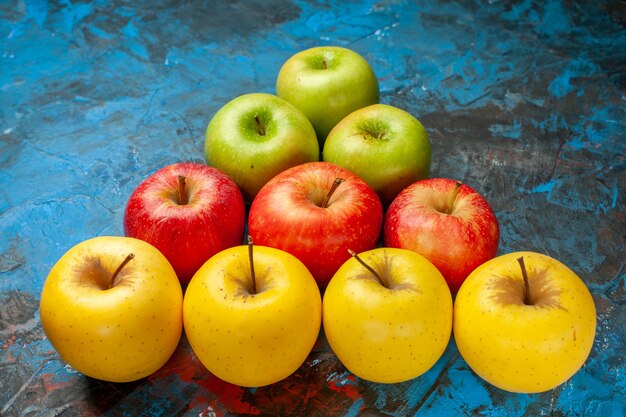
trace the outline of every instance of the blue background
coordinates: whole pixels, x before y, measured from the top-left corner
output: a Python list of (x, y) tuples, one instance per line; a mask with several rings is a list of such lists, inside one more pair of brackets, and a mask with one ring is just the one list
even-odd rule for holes
[[(160, 2), (3, 0), (0, 4), (0, 410), (1, 416), (180, 415), (442, 416), (447, 415), (510, 416), (624, 416), (625, 289), (626, 5), (620, 0), (574, 2), (564, 1), (308, 1)], [(101, 235), (122, 235), (123, 212), (128, 196), (142, 180), (162, 166), (181, 161), (203, 162), (204, 131), (213, 114), (230, 99), (248, 92), (275, 92), (275, 80), (282, 63), (296, 51), (328, 43), (355, 49), (370, 62), (380, 81), (381, 101), (409, 111), (427, 127), (433, 147), (432, 175), (459, 179), (481, 192), (493, 206), (501, 225), (500, 253), (529, 249), (553, 256), (571, 267), (588, 284), (597, 305), (597, 335), (589, 360), (573, 378), (550, 392), (533, 395), (508, 394), (482, 381), (468, 368), (452, 341), (441, 360), (426, 375), (398, 385), (372, 384), (352, 376), (335, 358), (322, 335), (305, 364), (289, 379), (255, 391), (225, 384), (205, 371), (183, 339), (168, 365), (149, 378), (130, 384), (111, 384), (84, 377), (62, 363), (41, 330), (38, 311), (39, 294), (49, 270), (64, 252), (84, 239)]]

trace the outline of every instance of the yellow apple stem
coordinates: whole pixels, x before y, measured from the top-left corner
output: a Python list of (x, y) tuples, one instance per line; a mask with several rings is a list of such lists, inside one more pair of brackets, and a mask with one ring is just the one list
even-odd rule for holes
[(389, 287), (387, 283), (380, 274), (379, 274), (369, 265), (362, 260), (353, 250), (349, 249), (348, 250), (349, 254), (355, 259), (364, 267), (376, 277), (380, 284), (386, 288), (390, 288)]
[(453, 211), (455, 203), (461, 187), (463, 184), (459, 181), (457, 181), (453, 194), (447, 209), (446, 214), (451, 214)]
[(341, 183), (346, 181), (342, 178), (337, 177), (334, 181), (326, 196), (324, 200), (321, 204), (320, 207), (325, 209), (328, 205), (330, 199), (333, 194)]
[(178, 189), (179, 203), (180, 205), (184, 205), (188, 204), (188, 200), (186, 186), (186, 180), (184, 176), (179, 174), (178, 179)]
[(260, 136), (265, 136), (266, 132), (264, 127), (258, 115), (256, 115), (254, 116), (257, 126), (257, 130)]
[(248, 235), (248, 253), (250, 268), (250, 273), (252, 285), (252, 294), (256, 294), (257, 293), (256, 284), (256, 280), (254, 267), (253, 256), (253, 241), (250, 235)]
[(524, 304), (527, 305), (532, 305), (530, 298), (530, 291), (528, 275), (523, 256), (517, 259), (517, 260), (520, 265), (524, 282)]
[(131, 261), (134, 257), (134, 253), (129, 253), (126, 257), (113, 273), (111, 278), (109, 282), (109, 289), (111, 289), (114, 285), (115, 280), (121, 271), (127, 263)]

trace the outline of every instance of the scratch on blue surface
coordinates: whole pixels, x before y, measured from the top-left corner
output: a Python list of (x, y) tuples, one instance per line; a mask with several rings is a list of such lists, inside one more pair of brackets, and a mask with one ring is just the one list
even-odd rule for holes
[(562, 183), (562, 181), (558, 179), (551, 179), (551, 180), (545, 183), (536, 186), (529, 191), (532, 193), (547, 193), (549, 194), (553, 192), (556, 187), (560, 187)]
[(361, 398), (354, 402), (348, 409), (344, 415), (344, 417), (355, 417), (359, 415), (359, 412), (364, 402), (365, 401)]
[(502, 136), (507, 138), (516, 139), (520, 139), (522, 131), (522, 123), (518, 120), (514, 120), (513, 125), (494, 124), (489, 127), (489, 131), (495, 136)]

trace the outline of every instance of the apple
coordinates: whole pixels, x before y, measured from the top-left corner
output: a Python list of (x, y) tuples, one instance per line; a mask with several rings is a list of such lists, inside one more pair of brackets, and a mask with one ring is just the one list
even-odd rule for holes
[(182, 310), (183, 296), (181, 286), (173, 269), (167, 260), (156, 248), (145, 242), (134, 238), (103, 236), (83, 241), (66, 252), (51, 269), (42, 289), (40, 305), (40, 316), (43, 329), (51, 344), (65, 362), (83, 374), (97, 379), (114, 382), (128, 382), (143, 378), (153, 373), (164, 365), (176, 349), (183, 330)]
[(265, 183), (280, 172), (290, 167), (304, 163), (319, 160), (320, 150), (313, 127), (304, 114), (288, 102), (274, 95), (262, 93), (253, 93), (240, 96), (230, 101), (219, 110), (210, 121), (206, 131), (204, 150), (207, 164), (215, 167), (230, 176), (240, 188), (246, 202), (250, 203), (256, 194)]
[(247, 387), (265, 386), (279, 381), (294, 373), (304, 362), (316, 342), (321, 326), (321, 296), (316, 283), (308, 270), (298, 259), (286, 252), (274, 248), (252, 245), (251, 240), (248, 246), (233, 247), (217, 254), (207, 261), (193, 277), (186, 291), (183, 310), (185, 331), (192, 350), (204, 366), (214, 375), (230, 383)]
[(399, 192), (414, 182), (428, 177), (431, 160), (431, 147), (428, 135), (422, 124), (411, 114), (399, 108), (384, 104), (374, 104), (352, 112), (338, 123), (330, 132), (323, 147), (323, 160), (343, 167), (352, 171), (366, 181), (379, 195), (384, 206), (388, 206)]
[(125, 211), (124, 220), (125, 235), (146, 241), (161, 251), (173, 266), (181, 283), (186, 284), (205, 261), (219, 251), (242, 243), (245, 221), (245, 207), (241, 193), (237, 186), (227, 175), (212, 167), (196, 163), (180, 163), (163, 167), (144, 180), (130, 195)]
[(360, 178), (348, 170), (327, 162), (312, 162), (291, 168), (281, 173), (268, 182), (260, 191), (250, 207), (248, 222), (249, 233), (259, 245), (274, 247), (288, 252), (300, 259), (314, 276), (320, 287), (324, 288), (335, 272), (349, 257), (348, 248), (360, 252), (375, 248), (381, 231), (383, 213), (382, 206), (376, 192)]
[(385, 216), (383, 230), (383, 238), (384, 246), (409, 249), (421, 254), (431, 261), (441, 271), (448, 284), (453, 295), (468, 275), (479, 265), (496, 256), (499, 242), (499, 225), (494, 212), (487, 200), (472, 188), (455, 180), (444, 178), (432, 178), (415, 182), (400, 192), (390, 205)]
[(363, 379), (379, 383), (395, 383), (410, 380), (428, 371), (438, 360), (446, 349), (452, 332), (453, 306), (451, 293), (443, 277), (436, 267), (424, 257), (412, 251), (394, 248), (377, 248), (358, 255), (352, 251), (353, 258), (345, 262), (332, 278), (324, 294), (323, 303), (323, 324), (325, 335), (332, 350), (349, 371)]
[(310, 121), (315, 129), (321, 148), (327, 135), (335, 125), (347, 115), (358, 109), (379, 102), (379, 88), (377, 79), (369, 63), (355, 51), (337, 46), (323, 46), (308, 49), (298, 52), (285, 61), (279, 72), (276, 83), (277, 95), (291, 103), (303, 112)]
[(456, 297), (454, 309), (454, 335), (459, 352), (471, 368), (481, 377), (498, 388), (511, 392), (526, 393), (537, 393), (552, 389), (568, 380), (582, 367), (590, 352), (594, 341), (596, 325), (596, 310), (592, 296), (582, 280), (564, 264), (546, 255), (532, 252), (518, 252), (502, 255), (487, 262), (473, 271), (461, 287)]

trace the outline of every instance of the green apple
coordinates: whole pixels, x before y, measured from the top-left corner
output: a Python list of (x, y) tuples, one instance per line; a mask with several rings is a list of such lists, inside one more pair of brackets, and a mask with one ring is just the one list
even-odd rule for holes
[(409, 250), (392, 248), (377, 248), (354, 256), (344, 263), (330, 281), (323, 298), (323, 320), (324, 332), (333, 351), (348, 370), (361, 378), (374, 382), (391, 383), (406, 381), (425, 373), (436, 363), (446, 349), (452, 332), (453, 308), (451, 293), (443, 277), (434, 265), (421, 255)]
[(165, 364), (177, 347), (183, 328), (182, 311), (183, 295), (180, 283), (170, 263), (156, 248), (141, 240), (128, 237), (109, 237), (103, 236), (90, 239), (76, 245), (60, 258), (50, 271), (41, 292), (40, 315), (43, 329), (50, 342), (65, 362), (81, 373), (97, 379), (115, 382), (129, 382), (148, 376)]
[(226, 381), (240, 386), (253, 387), (263, 386), (280, 381), (295, 372), (303, 363), (316, 342), (321, 324), (321, 296), (316, 282), (305, 266), (296, 257), (278, 249), (250, 245), (227, 249), (213, 256), (197, 271), (186, 290), (183, 311), (185, 332), (193, 351), (205, 367), (213, 374)]
[(246, 202), (250, 203), (264, 184), (278, 173), (288, 168), (307, 162), (319, 161), (320, 151), (313, 127), (304, 114), (288, 102), (274, 95), (262, 93), (253, 93), (240, 96), (232, 100), (222, 107), (214, 116), (207, 127), (205, 139), (205, 155), (207, 164), (216, 168), (227, 174), (239, 187)]
[(454, 309), (454, 336), (461, 355), (472, 369), (481, 377), (495, 386), (507, 391), (523, 393), (535, 393), (550, 390), (565, 382), (581, 368), (590, 353), (594, 341), (596, 325), (596, 313), (594, 301), (589, 291), (581, 279), (565, 265), (548, 256), (532, 252), (518, 252), (507, 254), (491, 259), (474, 270), (463, 283), (456, 297)]
[(379, 102), (379, 88), (377, 79), (368, 62), (356, 52), (346, 48), (334, 46), (324, 46), (311, 48), (297, 53), (289, 58), (281, 68), (276, 81), (276, 91), (278, 96), (284, 98), (302, 111), (312, 123), (322, 148), (326, 137), (333, 127), (342, 119), (355, 110)]
[(323, 148), (323, 159), (352, 171), (366, 181), (379, 195), (385, 207), (406, 187), (414, 182), (428, 177), (431, 160), (431, 146), (428, 135), (423, 125), (411, 114), (399, 108), (383, 104), (376, 104), (354, 111), (339, 122), (329, 134)]

